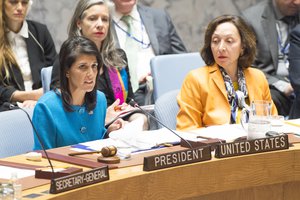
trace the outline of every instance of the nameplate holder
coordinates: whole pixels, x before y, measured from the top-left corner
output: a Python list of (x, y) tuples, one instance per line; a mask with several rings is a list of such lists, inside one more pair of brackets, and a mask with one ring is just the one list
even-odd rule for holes
[[(211, 138), (204, 140), (200, 138), (196, 138), (195, 140), (185, 140), (187, 141), (182, 140), (181, 139), (180, 146), (189, 148), (190, 146), (190, 145), (194, 148), (206, 146), (210, 145), (211, 147), (212, 152), (215, 149), (216, 145), (223, 143), (227, 142), (226, 141), (222, 139), (215, 138)], [(185, 142), (188, 141), (189, 143)]]
[(187, 164), (204, 161), (212, 159), (211, 158), (211, 149), (210, 145), (205, 147), (199, 147), (191, 149), (187, 149), (179, 151), (171, 152), (163, 154), (156, 155), (154, 156), (144, 157), (143, 170), (146, 171), (151, 171), (166, 168), (182, 165)]
[[(54, 174), (55, 178), (57, 178), (73, 174), (78, 173), (83, 171), (83, 169), (82, 168), (72, 167), (62, 168), (58, 168), (54, 167)], [(53, 177), (53, 173), (51, 168), (49, 167), (45, 167), (47, 168), (39, 168), (35, 169), (35, 178), (48, 179), (52, 179)]]
[(52, 194), (56, 194), (74, 189), (93, 184), (109, 180), (109, 175), (108, 166), (103, 166), (105, 167), (96, 168), (91, 170), (78, 173), (58, 178), (53, 179), (51, 180), (50, 193)]
[(237, 142), (228, 143), (220, 144), (216, 146), (215, 155), (216, 158), (223, 158), (237, 156), (251, 154), (266, 152), (280, 150), (288, 149), (289, 148), (288, 135), (284, 134), (279, 136), (274, 137), (262, 138), (258, 139), (241, 141)]

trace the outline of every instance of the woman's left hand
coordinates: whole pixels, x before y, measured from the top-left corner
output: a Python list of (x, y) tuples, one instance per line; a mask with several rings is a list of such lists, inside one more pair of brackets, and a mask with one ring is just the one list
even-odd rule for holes
[(25, 100), (27, 101), (23, 101), (22, 106), (24, 108), (34, 108), (37, 102), (38, 101), (30, 100)]
[(116, 120), (108, 127), (107, 132), (108, 134), (113, 131), (118, 130), (124, 127), (124, 126), (126, 122), (122, 119), (120, 118)]

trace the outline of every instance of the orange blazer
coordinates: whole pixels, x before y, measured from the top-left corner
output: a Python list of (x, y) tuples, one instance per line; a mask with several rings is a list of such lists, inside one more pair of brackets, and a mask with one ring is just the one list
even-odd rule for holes
[[(186, 77), (181, 88), (181, 90), (177, 97), (177, 101), (179, 106), (179, 111), (177, 117), (177, 130), (182, 130), (195, 129), (207, 126), (215, 125), (230, 124), (230, 117), (231, 113), (226, 90), (223, 78), (218, 66), (216, 65), (202, 67), (191, 71)], [(268, 83), (264, 74), (260, 70), (250, 67), (244, 70), (245, 79), (248, 93), (249, 102), (256, 100), (267, 100), (272, 102), (271, 115), (277, 115), (277, 110), (271, 98), (271, 96)]]

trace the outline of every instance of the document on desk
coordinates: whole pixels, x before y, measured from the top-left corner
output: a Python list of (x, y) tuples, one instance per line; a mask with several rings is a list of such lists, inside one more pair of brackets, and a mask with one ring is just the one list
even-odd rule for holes
[(292, 119), (294, 120), (289, 120), (285, 121), (285, 123), (293, 126), (300, 127), (300, 119)]
[(247, 134), (246, 132), (240, 124), (228, 124), (224, 125), (216, 125), (198, 129), (188, 131), (196, 134), (199, 136), (201, 136), (209, 138), (216, 138), (226, 140), (226, 142), (231, 142), (238, 138), (246, 136)]
[[(211, 126), (194, 130), (192, 130), (188, 131), (204, 137), (223, 139), (227, 141), (225, 142), (232, 142), (236, 139), (238, 138), (247, 136), (247, 132), (246, 131), (241, 125), (242, 124), (228, 124), (224, 125), (219, 125)], [(300, 136), (300, 128), (296, 126), (294, 126), (287, 124), (285, 124), (279, 127), (277, 126), (272, 126), (272, 130), (281, 133), (292, 133), (299, 134)]]
[(28, 176), (34, 176), (35, 174), (35, 170), (22, 169), (13, 167), (4, 166), (0, 166), (0, 171), (1, 171), (0, 175), (0, 179), (10, 179), (12, 173), (17, 173), (18, 180), (20, 178), (30, 177)]
[[(130, 153), (146, 150), (152, 150), (159, 147), (159, 144), (167, 143), (172, 144), (179, 144), (181, 140), (180, 138), (170, 131), (168, 129), (164, 128), (156, 130), (147, 131), (137, 130), (136, 126), (137, 127), (141, 127), (134, 124), (136, 123), (140, 123), (139, 121), (135, 121), (128, 124), (122, 129), (115, 131), (111, 132), (109, 136), (111, 138), (100, 140), (83, 143), (76, 145), (72, 145), (73, 149), (72, 150), (78, 151), (97, 150), (101, 150), (101, 148), (106, 146), (113, 145), (117, 147), (119, 151), (125, 150)], [(186, 139), (192, 140), (196, 138), (196, 134), (192, 133), (182, 132), (176, 131), (177, 134)]]

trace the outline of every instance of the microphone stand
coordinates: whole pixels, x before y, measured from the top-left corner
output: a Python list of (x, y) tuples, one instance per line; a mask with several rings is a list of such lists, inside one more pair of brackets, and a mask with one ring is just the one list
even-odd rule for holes
[[(8, 108), (11, 110), (19, 109), (25, 113), (27, 117), (30, 122), (31, 125), (34, 130), (35, 135), (36, 135), (39, 142), (42, 148), (43, 153), (44, 152), (50, 166), (52, 172), (52, 176), (51, 180), (53, 180), (55, 178), (55, 174), (54, 169), (52, 163), (50, 159), (43, 143), (33, 123), (27, 111), (22, 108), (18, 106), (16, 106), (10, 103), (6, 103), (8, 104)], [(6, 104), (5, 102), (4, 104)]]
[(186, 143), (188, 144), (191, 149), (193, 149), (193, 148), (190, 142), (187, 141), (187, 140), (180, 136), (174, 131), (161, 122), (159, 121), (161, 120), (159, 120), (150, 113), (147, 111), (143, 109), (132, 99), (131, 100), (129, 103), (130, 106), (131, 104), (131, 106), (139, 109), (146, 115), (150, 117), (156, 121), (158, 123), (169, 130), (171, 132), (181, 139)]

